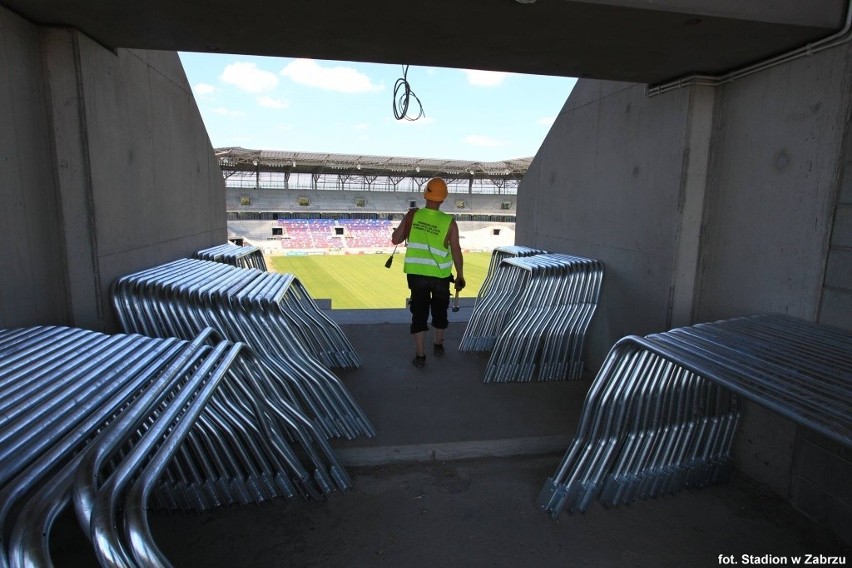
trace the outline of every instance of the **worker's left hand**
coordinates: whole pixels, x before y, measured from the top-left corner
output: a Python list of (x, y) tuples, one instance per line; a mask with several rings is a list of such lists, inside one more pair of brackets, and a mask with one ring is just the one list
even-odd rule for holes
[(454, 286), (457, 291), (461, 291), (466, 285), (466, 281), (465, 281), (464, 277), (456, 277), (455, 280), (455, 286)]

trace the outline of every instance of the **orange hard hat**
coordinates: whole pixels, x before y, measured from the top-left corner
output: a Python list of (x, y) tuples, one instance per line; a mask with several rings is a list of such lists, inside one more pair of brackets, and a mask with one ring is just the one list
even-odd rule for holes
[(447, 184), (441, 177), (436, 177), (431, 179), (427, 182), (423, 196), (427, 200), (441, 203), (446, 199), (448, 192)]

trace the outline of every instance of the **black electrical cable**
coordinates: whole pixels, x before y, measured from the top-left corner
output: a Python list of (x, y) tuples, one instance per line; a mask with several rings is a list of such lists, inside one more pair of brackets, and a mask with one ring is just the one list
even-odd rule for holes
[[(411, 89), (407, 79), (408, 65), (403, 65), (403, 76), (396, 81), (393, 94), (393, 110), (395, 119), (400, 120), (402, 119), (414, 121), (426, 115), (419, 99)], [(419, 109), (417, 115), (413, 117), (409, 116), (408, 113), (410, 98), (415, 100)]]

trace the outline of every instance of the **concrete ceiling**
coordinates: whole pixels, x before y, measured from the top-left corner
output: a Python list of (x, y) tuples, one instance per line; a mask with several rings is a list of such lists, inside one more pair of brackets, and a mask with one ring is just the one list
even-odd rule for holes
[(694, 73), (720, 74), (822, 38), (842, 27), (848, 0), (591, 0), (584, 2), (569, 0), (310, 0), (273, 1), (265, 0), (0, 0), (1, 4), (37, 24), (75, 27), (107, 47), (230, 53), (466, 68), (605, 79), (655, 84)]

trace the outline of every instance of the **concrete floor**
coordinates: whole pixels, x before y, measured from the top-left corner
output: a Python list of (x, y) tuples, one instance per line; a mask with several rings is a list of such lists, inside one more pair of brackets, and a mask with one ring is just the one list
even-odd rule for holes
[[(774, 495), (739, 474), (726, 485), (701, 489), (609, 510), (595, 504), (586, 515), (561, 515), (556, 521), (537, 508), (535, 500), (546, 479), (554, 473), (574, 431), (589, 379), (573, 382), (483, 384), (482, 378), (488, 354), (457, 352), (467, 315), (463, 308), (447, 332), (447, 354), (439, 360), (429, 355), (424, 370), (412, 367), (413, 350), (404, 310), (370, 313), (347, 312), (334, 314), (363, 360), (360, 369), (337, 372), (378, 430), (376, 438), (332, 442), (353, 480), (353, 490), (321, 501), (283, 500), (247, 507), (230, 507), (191, 516), (152, 511), (149, 517), (158, 543), (175, 566), (287, 567), (551, 566), (652, 567), (719, 566), (721, 555), (734, 555), (737, 564), (746, 565), (743, 554), (769, 561), (807, 554), (852, 556), (849, 550)], [(86, 566), (95, 564), (70, 518), (61, 518), (55, 528), (54, 559), (60, 566)]]

